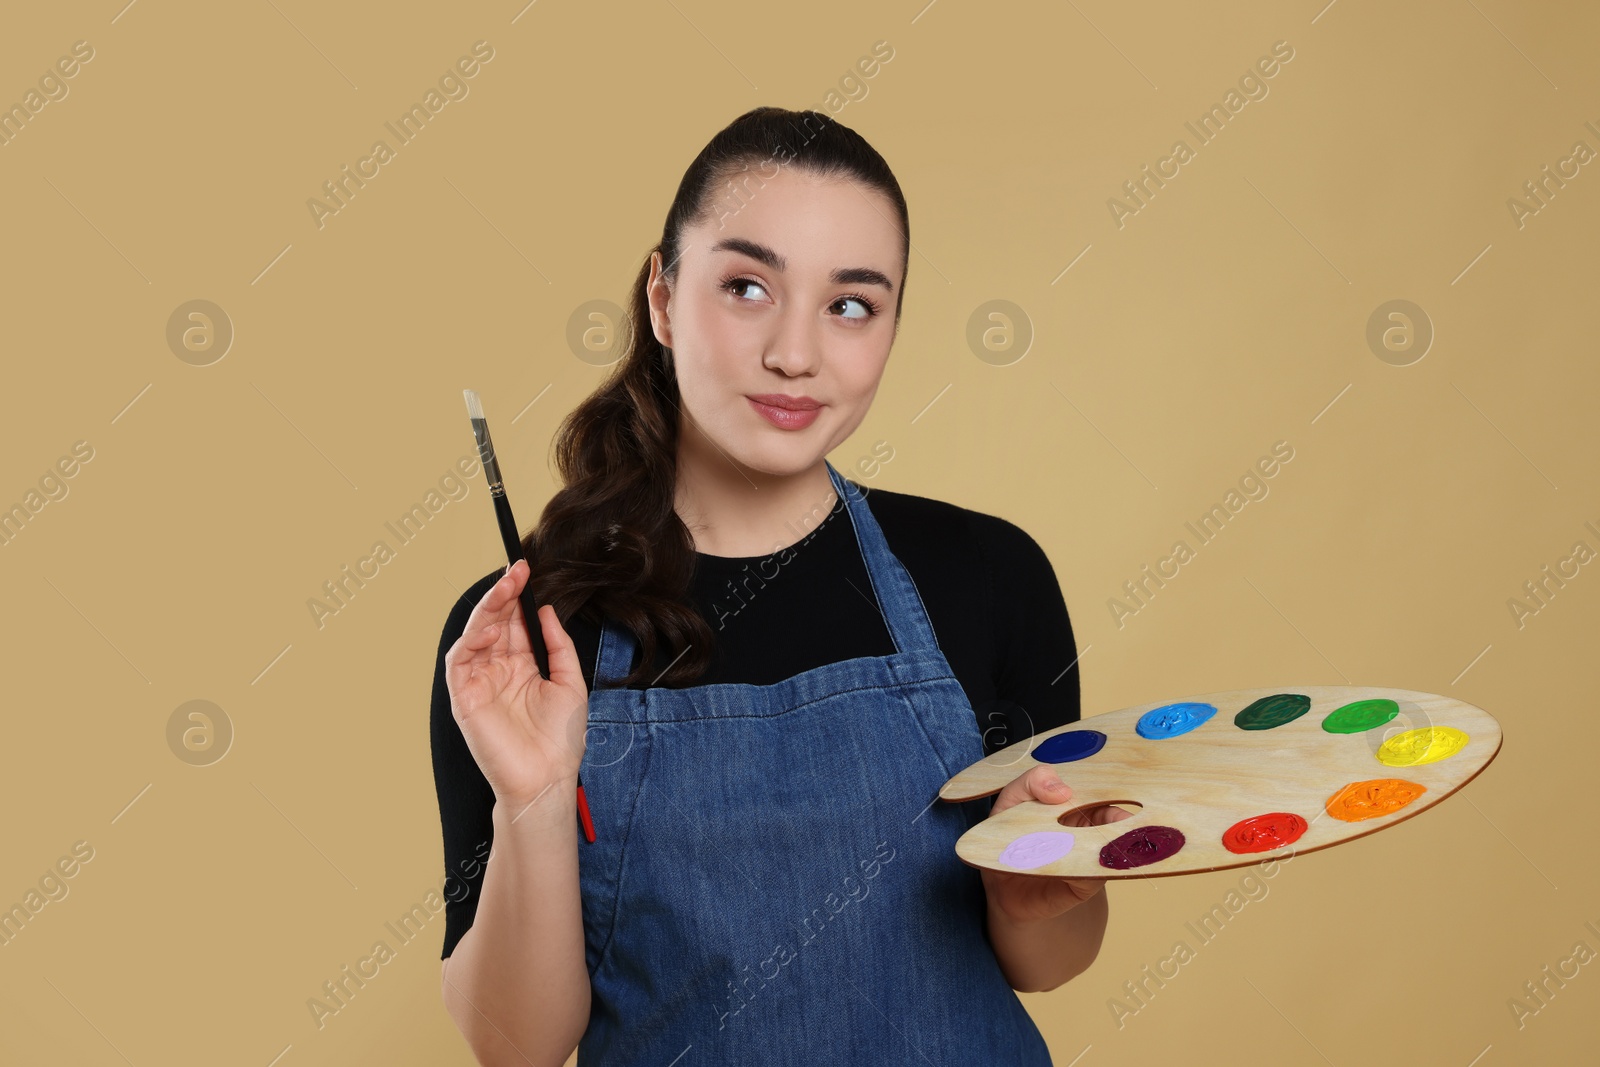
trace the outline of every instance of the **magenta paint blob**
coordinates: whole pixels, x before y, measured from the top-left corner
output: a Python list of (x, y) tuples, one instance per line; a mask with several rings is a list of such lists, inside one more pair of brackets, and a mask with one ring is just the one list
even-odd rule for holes
[(1183, 847), (1186, 839), (1182, 832), (1175, 827), (1154, 825), (1130, 830), (1104, 846), (1100, 851), (1099, 862), (1104, 867), (1121, 870), (1140, 867), (1158, 862), (1175, 854)]

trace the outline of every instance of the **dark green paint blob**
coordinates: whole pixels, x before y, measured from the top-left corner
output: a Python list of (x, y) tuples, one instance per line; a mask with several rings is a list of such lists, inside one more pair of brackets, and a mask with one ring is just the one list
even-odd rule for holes
[(1237, 714), (1234, 719), (1235, 725), (1242, 729), (1253, 730), (1267, 730), (1286, 724), (1305, 714), (1310, 708), (1310, 697), (1299, 694), (1280, 693), (1258, 699)]
[(1339, 707), (1323, 719), (1322, 727), (1326, 732), (1349, 734), (1367, 731), (1385, 724), (1397, 716), (1399, 710), (1397, 702), (1389, 699), (1378, 698), (1356, 701)]

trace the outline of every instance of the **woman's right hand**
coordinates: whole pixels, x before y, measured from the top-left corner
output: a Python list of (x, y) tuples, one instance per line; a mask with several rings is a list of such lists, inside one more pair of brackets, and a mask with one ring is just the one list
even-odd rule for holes
[(557, 784), (569, 789), (579, 772), (587, 726), (587, 691), (574, 646), (549, 603), (536, 610), (548, 655), (550, 678), (539, 675), (519, 599), (530, 573), (527, 560), (518, 560), (486, 593), (474, 609), (463, 632), (445, 656), (446, 676), (453, 714), (478, 765), (500, 801), (520, 813)]

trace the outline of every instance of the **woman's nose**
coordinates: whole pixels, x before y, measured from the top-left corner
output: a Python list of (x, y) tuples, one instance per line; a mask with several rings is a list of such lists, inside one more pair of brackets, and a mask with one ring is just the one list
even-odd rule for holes
[(814, 316), (794, 313), (783, 315), (763, 354), (763, 363), (767, 368), (780, 371), (790, 377), (816, 373), (821, 364), (821, 342)]

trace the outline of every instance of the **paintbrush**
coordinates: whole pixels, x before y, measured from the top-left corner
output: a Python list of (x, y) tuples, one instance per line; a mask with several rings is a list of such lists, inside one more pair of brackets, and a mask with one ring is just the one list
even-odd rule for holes
[[(517, 525), (513, 516), (481, 403), (476, 391), (468, 389), (464, 393), (472, 428), (495, 511), (498, 527), (508, 558), (508, 567), (524, 557)], [(536, 666), (541, 678), (549, 679), (548, 657), (537, 615), (537, 608), (531, 577), (520, 594), (520, 603)], [(580, 773), (577, 784), (577, 807), (586, 840), (592, 843), (596, 839)]]

